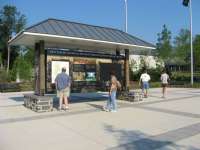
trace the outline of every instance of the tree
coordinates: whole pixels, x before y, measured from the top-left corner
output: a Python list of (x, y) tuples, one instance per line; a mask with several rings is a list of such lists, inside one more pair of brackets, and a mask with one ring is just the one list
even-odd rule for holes
[(196, 35), (193, 42), (194, 49), (193, 47), (194, 53), (193, 57), (194, 55), (194, 65), (196, 70), (197, 68), (200, 69), (200, 35)]
[(172, 50), (171, 39), (171, 32), (168, 30), (166, 25), (163, 25), (163, 29), (162, 29), (161, 33), (156, 34), (158, 35), (158, 39), (157, 39), (158, 41), (156, 45), (157, 47), (157, 53), (160, 58), (165, 59), (169, 58), (171, 54)]
[(162, 71), (163, 70), (165, 65), (162, 59), (158, 57), (154, 56), (156, 57), (154, 57), (156, 65), (156, 69)]
[(174, 40), (175, 48), (175, 53), (176, 57), (177, 57), (183, 60), (187, 63), (191, 62), (190, 61), (190, 31), (186, 29), (181, 29), (178, 35), (178, 36), (175, 37), (175, 42)]
[(17, 75), (20, 80), (22, 79), (24, 80), (28, 80), (30, 81), (32, 74), (32, 66), (30, 61), (24, 59), (24, 56), (20, 55), (19, 55), (14, 62), (14, 66), (12, 70), (13, 71), (13, 75), (16, 77), (17, 77)]
[[(17, 33), (24, 28), (26, 23), (26, 19), (24, 15), (19, 12), (15, 6), (5, 5), (0, 12), (0, 50), (2, 53), (2, 57), (3, 65), (6, 66), (8, 52), (8, 41), (12, 36), (13, 35)], [(10, 54), (10, 64), (12, 65), (14, 61), (17, 56), (17, 52), (15, 52), (19, 49), (17, 47), (13, 47)]]
[(33, 67), (35, 62), (34, 61), (34, 55), (35, 55), (34, 51), (35, 53), (34, 49), (30, 48), (27, 48), (26, 50), (26, 54), (25, 52), (24, 57), (25, 61), (30, 62), (31, 66)]

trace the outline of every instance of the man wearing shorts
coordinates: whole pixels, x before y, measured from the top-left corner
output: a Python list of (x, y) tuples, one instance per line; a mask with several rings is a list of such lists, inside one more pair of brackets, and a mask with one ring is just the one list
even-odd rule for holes
[(147, 70), (146, 70), (141, 74), (140, 78), (139, 85), (142, 85), (142, 91), (144, 95), (145, 98), (149, 97), (148, 96), (149, 82), (151, 78), (150, 77), (148, 73), (147, 75)]
[(162, 89), (162, 98), (165, 98), (166, 96), (166, 89), (168, 84), (169, 76), (166, 72), (166, 70), (163, 70), (163, 71), (160, 78), (161, 79)]
[(68, 103), (68, 99), (70, 95), (70, 79), (69, 75), (66, 74), (66, 68), (62, 68), (62, 72), (60, 73), (56, 76), (55, 83), (57, 91), (57, 97), (59, 97), (59, 105), (58, 110), (64, 109), (65, 110), (69, 108)]

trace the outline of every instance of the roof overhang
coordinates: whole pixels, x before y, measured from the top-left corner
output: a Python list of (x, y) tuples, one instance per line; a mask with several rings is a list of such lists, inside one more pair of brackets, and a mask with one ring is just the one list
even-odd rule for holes
[(35, 45), (35, 43), (41, 40), (45, 41), (45, 47), (49, 47), (66, 48), (75, 48), (80, 49), (95, 50), (102, 49), (107, 50), (126, 49), (136, 49), (134, 48), (141, 49), (155, 49), (155, 47), (148, 47), (139, 45), (135, 45), (123, 43), (118, 43), (114, 42), (97, 40), (93, 39), (89, 39), (77, 37), (61, 36), (60, 35), (44, 34), (38, 33), (28, 32), (23, 31), (19, 33), (8, 42), (10, 46), (11, 45), (18, 45), (31, 46), (31, 47)]

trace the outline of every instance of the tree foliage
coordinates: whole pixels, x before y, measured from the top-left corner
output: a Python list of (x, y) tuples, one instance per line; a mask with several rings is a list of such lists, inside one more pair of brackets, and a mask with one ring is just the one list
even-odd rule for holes
[[(13, 35), (17, 33), (25, 27), (26, 21), (25, 15), (21, 14), (17, 9), (15, 6), (5, 5), (0, 11), (0, 50), (2, 53), (2, 58), (3, 64), (5, 67), (7, 60), (7, 53), (8, 41), (12, 36)], [(16, 47), (12, 48), (11, 51), (10, 55), (11, 55), (10, 59), (10, 63), (13, 64), (14, 61), (17, 56), (17, 52), (15, 52), (19, 49)]]
[(186, 61), (184, 62), (189, 63), (190, 59), (190, 31), (186, 29), (181, 29), (179, 33), (175, 38), (174, 44), (175, 46), (174, 45), (175, 53), (176, 57), (181, 58), (179, 59)]
[(34, 55), (35, 55), (34, 51), (35, 53), (34, 49), (30, 48), (28, 48), (27, 47), (26, 52), (24, 55), (24, 60), (30, 63), (33, 68), (34, 65)]
[(166, 25), (163, 25), (163, 29), (162, 29), (161, 33), (156, 34), (158, 35), (158, 39), (157, 39), (158, 41), (156, 45), (157, 46), (157, 50), (158, 56), (164, 59), (166, 59), (170, 57), (172, 51), (171, 36), (171, 31), (168, 30)]
[(14, 64), (14, 68), (13, 66), (12, 72), (14, 77), (18, 77), (16, 76), (19, 75), (19, 78), (25, 80), (30, 80), (32, 76), (32, 65), (30, 61), (26, 60), (25, 60), (23, 56), (18, 56), (15, 61)]
[(193, 46), (194, 54), (194, 59), (195, 69), (196, 69), (200, 70), (200, 35), (196, 35), (193, 42), (194, 48)]
[[(187, 29), (180, 29), (180, 31), (177, 36), (176, 35), (173, 42), (173, 46), (171, 43), (171, 33), (164, 24), (163, 27), (162, 31), (158, 35), (157, 49), (158, 57), (164, 60), (166, 64), (171, 63), (179, 65), (189, 65), (190, 63), (191, 57), (190, 38), (190, 31)], [(200, 70), (200, 35), (196, 35), (193, 40), (193, 50), (194, 64), (194, 68)]]

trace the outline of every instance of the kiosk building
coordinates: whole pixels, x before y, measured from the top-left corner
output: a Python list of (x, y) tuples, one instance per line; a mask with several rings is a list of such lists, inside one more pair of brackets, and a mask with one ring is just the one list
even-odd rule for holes
[(154, 45), (151, 44), (136, 37), (117, 29), (110, 28), (91, 25), (67, 21), (55, 19), (48, 19), (27, 28), (19, 33), (9, 41), (9, 46), (16, 45), (22, 45), (34, 48), (35, 50), (35, 94), (40, 95), (53, 92), (55, 88), (54, 83), (55, 76), (60, 72), (62, 67), (66, 67), (68, 73), (72, 79), (72, 91), (79, 92), (97, 90), (105, 90), (107, 80), (109, 80), (109, 72), (114, 71), (126, 90), (129, 88), (129, 52), (138, 49), (155, 49)]

